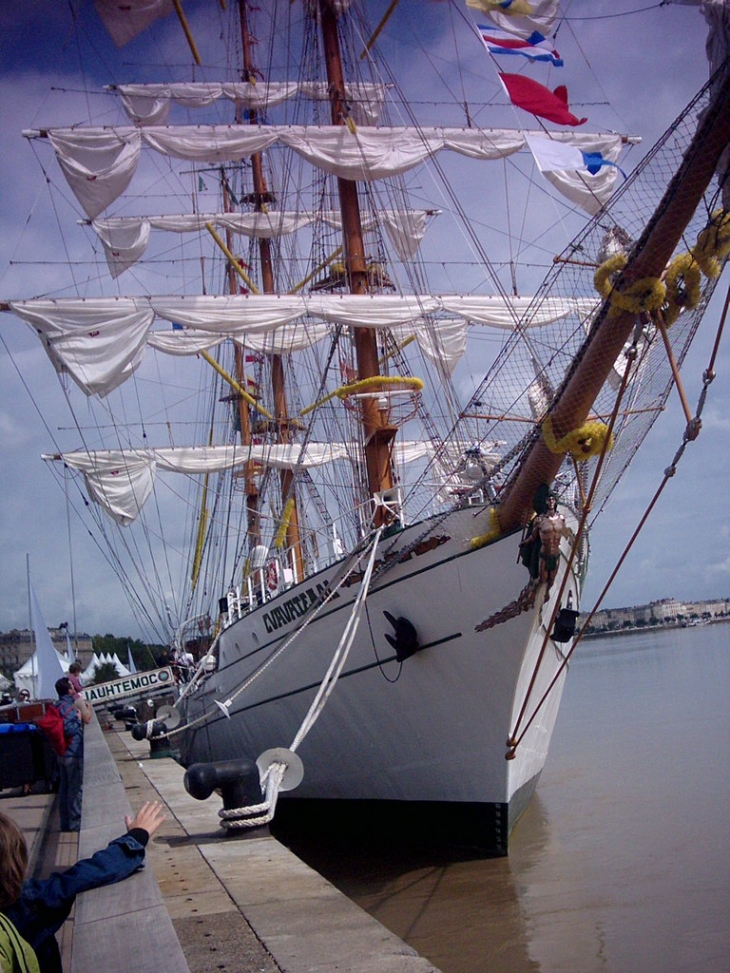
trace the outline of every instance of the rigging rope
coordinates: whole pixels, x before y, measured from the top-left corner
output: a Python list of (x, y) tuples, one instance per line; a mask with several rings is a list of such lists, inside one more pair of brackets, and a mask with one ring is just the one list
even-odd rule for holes
[[(538, 671), (542, 663), (555, 620), (561, 605), (566, 585), (585, 530), (586, 522), (592, 508), (592, 503), (606, 456), (611, 442), (615, 425), (628, 384), (631, 367), (636, 360), (638, 343), (642, 324), (639, 320), (634, 330), (634, 335), (631, 347), (627, 352), (627, 362), (611, 416), (606, 431), (588, 494), (583, 505), (579, 522), (548, 625), (545, 631), (541, 648), (515, 726), (508, 739), (507, 759), (514, 758), (516, 749), (526, 730), (518, 737), (518, 732), (536, 683)], [(534, 718), (534, 712), (529, 722)]]
[[(266, 661), (246, 679), (224, 703), (216, 703), (227, 716), (231, 705), (306, 629), (332, 599), (349, 577), (358, 567), (360, 562), (367, 552), (367, 547), (364, 551), (353, 552), (349, 565), (344, 568), (341, 576), (329, 590), (323, 600), (316, 605), (302, 623)], [(174, 705), (176, 706), (199, 686), (206, 673), (206, 662), (213, 657), (214, 650), (220, 639), (220, 635), (200, 662), (190, 682)], [(208, 711), (189, 723), (174, 728), (160, 735), (161, 740), (189, 730), (208, 721), (212, 711)], [(381, 532), (379, 528), (373, 538), (373, 546), (377, 547)]]
[[(730, 287), (726, 297), (716, 337), (707, 368), (703, 373), (701, 390), (696, 415), (686, 426), (681, 443), (675, 454), (670, 466), (665, 469), (663, 478), (617, 562), (603, 589), (577, 635), (570, 649), (563, 658), (559, 667), (523, 728), (518, 738), (517, 730), (525, 710), (527, 699), (520, 714), (516, 728), (509, 741), (508, 757), (512, 754), (523, 738), (553, 689), (585, 633), (592, 619), (598, 610), (609, 589), (670, 479), (675, 475), (678, 463), (682, 458), (688, 443), (696, 440), (701, 424), (701, 416), (706, 400), (709, 386), (716, 376), (714, 367), (730, 304)], [(558, 597), (556, 606), (561, 603)]]

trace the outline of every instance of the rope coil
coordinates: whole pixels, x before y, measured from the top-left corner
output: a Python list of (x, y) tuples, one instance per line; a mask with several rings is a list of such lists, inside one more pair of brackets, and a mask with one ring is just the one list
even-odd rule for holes
[(495, 540), (500, 536), (501, 530), (499, 520), (498, 511), (495, 507), (491, 507), (489, 511), (489, 529), (484, 533), (474, 537), (469, 541), (469, 547), (473, 549), (477, 549)]
[(674, 257), (670, 264), (665, 277), (666, 291), (666, 301), (663, 310), (664, 321), (668, 327), (675, 322), (682, 310), (695, 308), (701, 300), (701, 267), (692, 253), (682, 253)]
[(613, 443), (613, 435), (605, 424), (596, 420), (587, 422), (558, 440), (554, 434), (551, 417), (549, 415), (543, 422), (541, 428), (544, 441), (550, 452), (557, 455), (569, 453), (577, 460), (585, 460), (602, 452), (605, 444), (608, 439), (607, 449), (611, 450)]
[(712, 213), (708, 225), (699, 233), (696, 245), (692, 249), (692, 255), (699, 265), (706, 277), (713, 279), (719, 277), (724, 260), (730, 255), (730, 213), (722, 209), (718, 209)]

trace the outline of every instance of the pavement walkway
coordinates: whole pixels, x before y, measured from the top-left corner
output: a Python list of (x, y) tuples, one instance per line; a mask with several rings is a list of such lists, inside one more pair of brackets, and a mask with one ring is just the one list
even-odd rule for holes
[(125, 830), (124, 817), (149, 799), (163, 802), (168, 818), (147, 847), (146, 869), (124, 882), (78, 896), (74, 913), (59, 936), (66, 973), (129, 973), (214, 973), (399, 973), (436, 973), (440, 972), (271, 836), (228, 838), (219, 826), (217, 795), (202, 803), (188, 796), (183, 783), (184, 769), (169, 757), (152, 758), (146, 741), (137, 742), (120, 725), (95, 720), (86, 728), (84, 806), (81, 835), (59, 835), (54, 795), (0, 792), (0, 810), (17, 820), (28, 840), (35, 874), (47, 874), (53, 867), (68, 867), (78, 856), (86, 857)]

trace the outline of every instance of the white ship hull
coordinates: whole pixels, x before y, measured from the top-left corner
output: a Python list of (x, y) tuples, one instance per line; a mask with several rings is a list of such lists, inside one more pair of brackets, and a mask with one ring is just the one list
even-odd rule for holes
[[(566, 565), (565, 555), (549, 600), (543, 606), (544, 586), (539, 588), (534, 608), (480, 633), (475, 627), (513, 602), (528, 581), (527, 570), (517, 562), (517, 534), (478, 549), (469, 548), (470, 539), (486, 530), (486, 508), (469, 508), (452, 514), (427, 536), (446, 540), (374, 577), (367, 599), (367, 608), (340, 679), (319, 718), (297, 751), (304, 764), (304, 780), (288, 797), (315, 801), (417, 803), (467, 809), (476, 844), (504, 854), (509, 830), (529, 800), (545, 762), (561, 696), (566, 668), (520, 740), (514, 759), (506, 760), (506, 740), (519, 724), (523, 728), (560, 668), (566, 646), (545, 638)], [(184, 764), (242, 757), (254, 760), (267, 749), (290, 746), (310, 706), (349, 617), (360, 582), (345, 586), (293, 643), (232, 702), (228, 719), (213, 702), (227, 700), (301, 623), (302, 607), (334, 583), (341, 563), (286, 591), (227, 627), (220, 639), (217, 670), (186, 702), (185, 721), (207, 718), (183, 737), (181, 752)], [(401, 664), (384, 635), (394, 631), (384, 613), (408, 619), (415, 627), (421, 649)], [(405, 548), (424, 535), (426, 524), (420, 523), (381, 543), (376, 560)], [(570, 577), (561, 601), (578, 608), (580, 589), (575, 575)], [(524, 714), (520, 717), (537, 666), (537, 672)]]

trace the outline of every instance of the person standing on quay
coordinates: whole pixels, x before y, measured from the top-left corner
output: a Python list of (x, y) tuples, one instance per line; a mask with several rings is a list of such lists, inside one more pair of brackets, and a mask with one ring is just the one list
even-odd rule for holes
[(68, 678), (71, 684), (74, 698), (78, 698), (81, 694), (83, 690), (83, 686), (80, 680), (80, 674), (82, 671), (82, 665), (78, 662), (73, 662), (69, 667), (68, 674)]
[(66, 744), (66, 751), (59, 759), (60, 778), (59, 797), (60, 831), (65, 832), (80, 831), (83, 777), (83, 727), (81, 714), (75, 704), (72, 685), (67, 677), (63, 677), (54, 684), (59, 698), (54, 705), (63, 719)]

